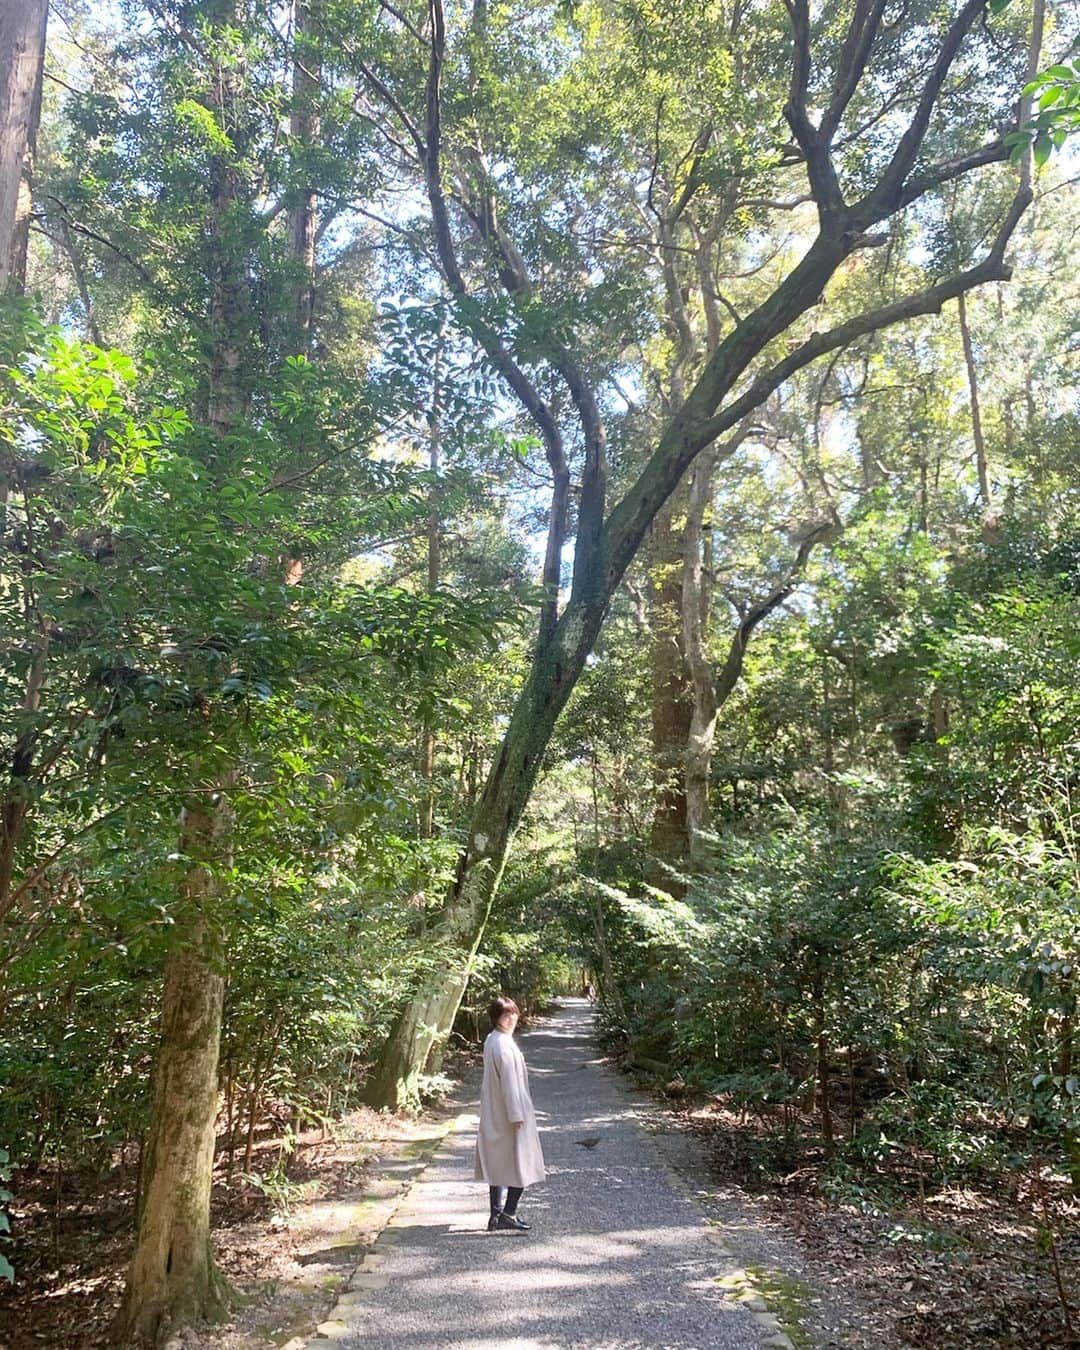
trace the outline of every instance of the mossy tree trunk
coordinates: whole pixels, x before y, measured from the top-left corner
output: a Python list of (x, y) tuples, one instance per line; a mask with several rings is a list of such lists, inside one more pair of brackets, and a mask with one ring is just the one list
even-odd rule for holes
[(395, 1023), (365, 1093), (370, 1104), (393, 1109), (416, 1105), (420, 1081), (434, 1053), (437, 1059), (451, 1028), (467, 984), (473, 958), (478, 949), (518, 823), (526, 805), (557, 718), (572, 691), (603, 620), (604, 602), (599, 598), (592, 604), (568, 607), (550, 640), (540, 649), (472, 819), (469, 837), (441, 918), (442, 954)]
[(221, 800), (184, 813), (183, 849), (192, 862), (176, 917), (174, 944), (166, 960), (160, 1045), (155, 1070), (151, 1128), (144, 1167), (147, 1180), (140, 1208), (137, 1240), (117, 1329), (122, 1343), (154, 1345), (173, 1328), (210, 1318), (222, 1311), (225, 1286), (214, 1269), (210, 1238), (210, 1201), (219, 1093), (218, 1066), (224, 988), (222, 939), (215, 912), (219, 901), (216, 875), (229, 832), (227, 806)]
[[(188, 866), (175, 907), (172, 940), (164, 971), (162, 1035), (156, 1064), (144, 1194), (133, 1257), (117, 1326), (122, 1342), (151, 1345), (175, 1329), (221, 1315), (227, 1286), (214, 1267), (210, 1237), (212, 1171), (220, 1093), (218, 1079), (224, 988), (225, 919), (222, 875), (230, 861), (234, 825), (229, 799), (240, 772), (235, 762), (219, 759), (194, 788), (181, 820), (181, 850)], [(230, 57), (230, 41), (238, 22), (236, 0), (208, 0), (201, 16), (193, 7), (188, 20), (209, 23), (199, 33), (200, 47), (223, 55), (202, 88), (201, 101), (230, 141), (230, 149), (211, 157), (207, 179), (205, 269), (210, 281), (205, 393), (200, 418), (219, 446), (241, 425), (247, 411), (253, 358), (249, 274), (259, 226), (242, 172), (244, 121), (240, 115), (242, 68)]]

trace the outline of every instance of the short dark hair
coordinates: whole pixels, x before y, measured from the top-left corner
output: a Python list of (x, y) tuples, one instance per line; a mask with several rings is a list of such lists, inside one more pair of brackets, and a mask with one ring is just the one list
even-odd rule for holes
[(500, 995), (493, 1000), (489, 1007), (489, 1015), (493, 1028), (497, 1026), (502, 1017), (508, 1014), (520, 1014), (519, 1008), (515, 1001), (505, 996)]

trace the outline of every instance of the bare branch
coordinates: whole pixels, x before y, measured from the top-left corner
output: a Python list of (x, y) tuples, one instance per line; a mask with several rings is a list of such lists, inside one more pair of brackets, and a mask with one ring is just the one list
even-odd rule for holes
[(903, 193), (903, 186), (923, 142), (936, 102), (953, 63), (966, 36), (984, 9), (986, 0), (968, 0), (947, 31), (930, 72), (923, 86), (914, 114), (877, 186), (853, 210), (853, 215), (870, 223), (883, 218), (898, 209)]
[(406, 15), (388, 0), (379, 0), (380, 7), (393, 17), (422, 45), (426, 48), (427, 44), (425, 37)]
[(829, 106), (821, 120), (820, 135), (827, 146), (831, 143), (840, 122), (865, 70), (872, 46), (880, 26), (887, 0), (856, 0), (852, 17), (836, 67), (836, 78)]
[(834, 221), (843, 215), (845, 207), (837, 176), (830, 157), (827, 140), (811, 122), (807, 110), (807, 97), (811, 68), (809, 0), (785, 0), (792, 28), (794, 46), (792, 72), (788, 101), (783, 112), (805, 162), (811, 189), (823, 226)]
[(418, 127), (404, 106), (389, 87), (365, 62), (357, 61), (357, 68), (365, 79), (397, 116), (416, 147), (417, 153), (423, 159), (425, 152), (425, 146)]

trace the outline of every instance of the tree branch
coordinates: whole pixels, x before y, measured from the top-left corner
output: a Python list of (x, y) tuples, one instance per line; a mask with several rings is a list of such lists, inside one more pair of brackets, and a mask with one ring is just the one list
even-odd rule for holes
[(785, 0), (792, 28), (794, 51), (788, 101), (784, 109), (784, 115), (805, 161), (811, 189), (823, 227), (843, 216), (845, 205), (836, 173), (830, 157), (827, 140), (811, 122), (807, 110), (807, 98), (811, 69), (809, 0)]
[[(547, 596), (541, 610), (539, 639), (541, 646), (548, 640), (557, 622), (561, 559), (568, 526), (570, 487), (570, 474), (561, 433), (551, 409), (489, 325), (473, 314), (464, 321), (493, 365), (523, 405), (540, 432), (554, 481), (549, 518), (543, 578)], [(445, 19), (441, 0), (429, 0), (431, 23), (431, 48), (426, 88), (424, 168), (427, 193), (432, 214), (438, 256), (448, 287), (459, 300), (467, 299), (469, 294), (457, 257), (442, 179), (441, 149), (442, 137), (441, 106), (441, 81), (445, 55)]]
[(764, 332), (775, 336), (813, 303), (808, 291), (817, 293), (838, 262), (835, 243), (819, 238), (770, 299), (721, 344), (687, 401), (682, 413), (671, 420), (650, 460), (631, 489), (615, 507), (605, 525), (607, 564), (610, 579), (621, 576), (657, 509), (669, 496), (696, 455), (734, 426), (796, 372), (823, 355), (864, 336), (917, 316), (939, 312), (944, 304), (964, 291), (991, 280), (1008, 280), (1012, 271), (1004, 262), (1004, 251), (1032, 195), (1022, 190), (1017, 193), (986, 257), (974, 266), (906, 298), (859, 315), (825, 334), (815, 333), (781, 361), (759, 375), (743, 393), (720, 412), (707, 412), (711, 399), (713, 409), (734, 383), (744, 368), (765, 347)]
[(903, 186), (923, 142), (937, 99), (960, 48), (969, 31), (984, 10), (986, 0), (968, 0), (947, 31), (930, 72), (923, 86), (915, 112), (877, 186), (853, 210), (853, 215), (869, 224), (881, 219), (900, 208)]
[(825, 144), (830, 145), (845, 111), (864, 73), (871, 49), (881, 23), (887, 0), (856, 0), (853, 14), (836, 67), (836, 77), (829, 105), (821, 121), (820, 134)]

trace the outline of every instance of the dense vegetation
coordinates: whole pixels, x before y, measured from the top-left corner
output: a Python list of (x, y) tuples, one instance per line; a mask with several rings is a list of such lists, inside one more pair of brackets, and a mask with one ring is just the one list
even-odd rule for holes
[(609, 1042), (676, 1095), (727, 1103), (767, 1128), (763, 1167), (820, 1155), (817, 1185), (834, 1198), (884, 1205), (954, 1182), (1027, 1176), (1055, 1259), (1068, 1193), (1080, 1194), (1080, 738), (1080, 454), (1076, 203), (1068, 188), (1080, 73), (1070, 4), (791, 3), (471, 5), (353, 0), (162, 0), (66, 6), (48, 18), (41, 0), (0, 0), (0, 72), (8, 92), (0, 155), (0, 471), (0, 1009), (0, 1138), (16, 1192), (45, 1175), (138, 1173), (131, 1270), (116, 1338), (146, 1343), (223, 1305), (208, 1232), (212, 1167), (244, 1186), (256, 1131), (271, 1117), (291, 1136), (357, 1105), (413, 1106), (439, 1075), (447, 1037), (475, 1039), (478, 1008), (500, 986), (531, 1008), (592, 978)]

